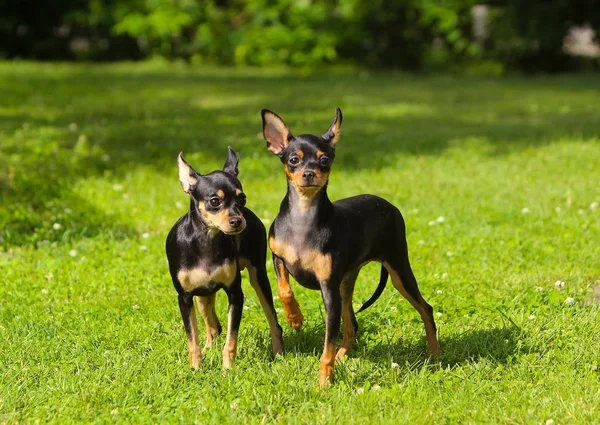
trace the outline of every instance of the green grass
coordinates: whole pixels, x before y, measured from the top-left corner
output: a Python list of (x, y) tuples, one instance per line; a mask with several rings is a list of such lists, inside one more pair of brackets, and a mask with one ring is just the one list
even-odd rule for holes
[[(0, 423), (317, 423), (329, 424), (400, 423), (487, 423), (536, 424), (597, 423), (600, 416), (600, 206), (600, 148), (600, 76), (483, 79), (335, 72), (303, 77), (284, 71), (210, 69), (192, 70), (150, 65), (67, 65), (0, 63), (0, 419)], [(425, 359), (424, 327), (415, 311), (389, 285), (376, 305), (359, 316), (360, 332), (351, 356), (336, 367), (335, 385), (326, 392), (317, 392), (318, 364), (323, 342), (324, 314), (319, 293), (293, 285), (307, 321), (299, 334), (286, 325), (277, 299), (287, 352), (283, 358), (272, 359), (268, 328), (257, 299), (244, 276), (246, 300), (236, 367), (224, 374), (221, 368), (222, 335), (197, 374), (189, 370), (185, 337), (162, 246), (168, 230), (189, 204), (177, 180), (176, 154), (183, 149), (189, 162), (202, 173), (223, 165), (229, 144), (241, 155), (240, 171), (249, 206), (268, 224), (275, 216), (286, 185), (280, 162), (264, 148), (259, 110), (265, 106), (281, 114), (294, 132), (323, 132), (333, 119), (335, 105), (345, 111), (342, 135), (329, 187), (332, 200), (364, 192), (381, 195), (399, 206), (406, 218), (411, 261), (422, 291), (436, 312), (442, 353), (439, 359)], [(357, 307), (375, 290), (379, 268), (371, 264), (360, 274), (354, 303)], [(226, 296), (218, 295), (218, 316), (226, 320)], [(276, 281), (269, 261), (272, 288)]]

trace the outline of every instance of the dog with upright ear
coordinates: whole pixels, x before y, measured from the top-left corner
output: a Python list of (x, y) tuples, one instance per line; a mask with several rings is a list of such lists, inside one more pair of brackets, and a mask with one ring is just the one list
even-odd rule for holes
[(193, 169), (185, 160), (183, 156), (183, 152), (180, 152), (178, 156), (178, 160), (179, 180), (184, 192), (189, 193), (195, 186), (197, 184), (200, 177), (200, 174)]
[[(325, 388), (333, 382), (334, 364), (345, 356), (353, 345), (358, 327), (353, 306), (353, 291), (359, 271), (366, 264), (372, 261), (381, 262), (380, 282), (375, 292), (360, 310), (369, 306), (382, 294), (389, 276), (395, 287), (419, 313), (424, 324), (429, 352), (435, 356), (439, 351), (433, 309), (425, 300), (420, 291), (409, 261), (404, 220), (399, 210), (389, 202), (375, 195), (363, 194), (331, 202), (327, 193), (329, 177), (335, 157), (335, 148), (339, 139), (343, 116), (341, 110), (337, 107), (334, 121), (322, 135), (310, 134), (291, 135), (289, 128), (277, 114), (267, 110), (262, 110), (263, 132), (268, 150), (279, 157), (286, 175), (288, 190), (280, 205), (280, 209), (271, 226), (269, 234), (269, 245), (273, 254), (273, 263), (278, 282), (278, 291), (288, 323), (296, 330), (300, 329), (304, 318), (290, 286), (290, 275), (305, 288), (320, 290), (325, 308), (325, 340), (323, 353), (320, 360), (319, 388)], [(343, 340), (338, 350), (337, 346), (341, 320), (343, 320)]]
[[(238, 177), (239, 157), (230, 146), (223, 170), (215, 170), (202, 175), (191, 167), (180, 152), (177, 159), (179, 179), (182, 188), (190, 197), (189, 211), (177, 221), (168, 234), (165, 246), (171, 278), (178, 295), (178, 303), (186, 333), (191, 368), (198, 369), (205, 351), (212, 346), (222, 328), (215, 311), (215, 296), (220, 289), (225, 291), (229, 300), (227, 336), (223, 352), (223, 367), (231, 368), (237, 352), (237, 344), (244, 299), (240, 270), (248, 269), (248, 278), (264, 311), (270, 329), (273, 354), (283, 354), (282, 331), (274, 308), (271, 289), (266, 270), (266, 231), (263, 223), (246, 205), (246, 197)], [(204, 349), (200, 348), (196, 311), (203, 317), (206, 330), (206, 342)]]
[(237, 177), (239, 173), (238, 166), (239, 162), (239, 158), (236, 152), (228, 145), (228, 156), (223, 168), (223, 171), (228, 173), (236, 177)]

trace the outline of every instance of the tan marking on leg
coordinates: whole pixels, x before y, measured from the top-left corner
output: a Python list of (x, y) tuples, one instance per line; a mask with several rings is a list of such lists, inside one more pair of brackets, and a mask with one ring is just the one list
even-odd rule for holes
[(336, 361), (341, 360), (350, 350), (355, 340), (355, 330), (352, 318), (354, 317), (352, 304), (354, 285), (359, 272), (359, 270), (348, 275), (344, 279), (340, 288), (342, 300), (343, 339), (342, 343), (336, 355)]
[(428, 350), (430, 355), (439, 355), (439, 348), (435, 329), (422, 305), (417, 302), (405, 289), (400, 277), (392, 267), (387, 263), (383, 263), (390, 275), (393, 284), (396, 288), (410, 303), (419, 313), (424, 323), (426, 332), (426, 337), (428, 345)]
[(331, 344), (330, 345), (326, 344), (322, 355), (320, 361), (319, 389), (324, 389), (333, 383), (333, 373), (335, 361), (335, 345)]
[(304, 317), (301, 311), (298, 303), (289, 284), (289, 273), (285, 267), (282, 260), (276, 264), (278, 275), (278, 295), (283, 304), (286, 319), (292, 328), (298, 331), (302, 326), (304, 319)]
[(232, 331), (232, 318), (233, 306), (230, 306), (228, 314), (228, 328), (226, 340), (222, 353), (223, 357), (223, 367), (226, 369), (230, 369), (234, 360), (236, 356), (238, 339), (238, 334)]
[(216, 294), (201, 297), (197, 295), (195, 298), (198, 304), (199, 311), (205, 322), (206, 336), (206, 342), (202, 352), (205, 353), (208, 348), (212, 347), (215, 339), (219, 333), (219, 322), (215, 308), (215, 302)]
[(277, 319), (273, 310), (267, 301), (261, 289), (258, 281), (256, 269), (250, 265), (245, 268), (247, 268), (251, 285), (253, 287), (265, 314), (270, 328), (272, 343), (272, 347), (274, 355), (283, 354), (283, 346), (281, 332), (280, 328), (278, 326)]
[(192, 304), (190, 311), (191, 332), (191, 336), (187, 339), (188, 345), (188, 350), (190, 361), (191, 367), (194, 369), (199, 369), (201, 364), (202, 354), (199, 346), (198, 329), (195, 306)]

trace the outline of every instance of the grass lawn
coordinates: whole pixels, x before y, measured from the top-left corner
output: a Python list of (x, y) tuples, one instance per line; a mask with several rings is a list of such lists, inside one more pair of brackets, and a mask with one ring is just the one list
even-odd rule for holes
[[(302, 77), (283, 71), (196, 70), (147, 64), (91, 65), (59, 65), (3, 62), (0, 71), (0, 423), (305, 423), (309, 424), (424, 423), (593, 424), (600, 418), (600, 76), (481, 79), (339, 72)], [(164, 253), (166, 232), (189, 205), (177, 179), (176, 154), (183, 149), (189, 162), (201, 173), (223, 166), (229, 144), (241, 155), (240, 176), (251, 208), (268, 224), (274, 219), (285, 191), (285, 176), (278, 160), (267, 151), (261, 133), (260, 108), (267, 107), (282, 115), (294, 133), (326, 131), (337, 105), (344, 111), (344, 124), (329, 189), (332, 200), (368, 191), (396, 203), (406, 218), (412, 264), (423, 294), (436, 311), (442, 356), (427, 360), (423, 325), (418, 315), (389, 283), (379, 302), (359, 316), (359, 337), (349, 357), (336, 367), (335, 386), (324, 392), (317, 392), (318, 365), (324, 337), (324, 311), (319, 293), (292, 284), (307, 320), (298, 334), (284, 322), (281, 302), (276, 299), (287, 351), (284, 357), (272, 359), (268, 327), (257, 298), (243, 275), (246, 300), (236, 367), (224, 374), (220, 367), (223, 336), (205, 358), (201, 372), (190, 372), (184, 332)], [(378, 281), (379, 266), (369, 265), (358, 277), (355, 308), (371, 295)], [(226, 319), (226, 296), (220, 293), (216, 310), (223, 323)], [(275, 289), (275, 277), (269, 260), (270, 285)]]

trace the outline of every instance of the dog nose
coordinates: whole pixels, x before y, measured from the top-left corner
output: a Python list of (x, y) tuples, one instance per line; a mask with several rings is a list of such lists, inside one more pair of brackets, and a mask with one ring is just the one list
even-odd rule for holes
[(316, 176), (315, 172), (313, 171), (304, 171), (302, 175), (304, 179), (308, 181), (312, 181)]
[(237, 228), (241, 226), (242, 220), (240, 217), (230, 217), (229, 222), (229, 223), (232, 228)]

